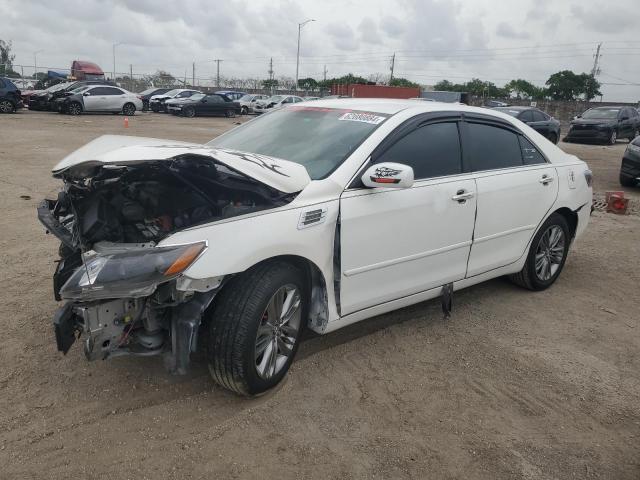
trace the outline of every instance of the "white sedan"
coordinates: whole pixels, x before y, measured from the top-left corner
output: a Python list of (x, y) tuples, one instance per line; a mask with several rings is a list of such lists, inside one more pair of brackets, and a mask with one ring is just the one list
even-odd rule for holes
[(288, 105), (298, 103), (303, 101), (303, 98), (293, 95), (274, 95), (264, 100), (258, 101), (254, 106), (253, 111), (258, 115), (278, 109)]
[(141, 112), (143, 105), (141, 96), (118, 87), (107, 85), (92, 85), (94, 86), (81, 87), (73, 91), (67, 96), (61, 98), (60, 111), (68, 113), (72, 115), (78, 115), (84, 112), (103, 112), (122, 113), (129, 116), (134, 115), (137, 110)]
[(564, 152), (519, 120), (496, 111), (459, 105), (407, 100), (340, 99), (322, 100), (282, 108), (229, 131), (205, 145), (137, 137), (103, 136), (64, 158), (52, 171), (66, 186), (56, 200), (44, 200), (37, 209), (41, 222), (62, 241), (61, 258), (54, 275), (54, 293), (65, 302), (53, 317), (59, 350), (66, 352), (81, 333), (88, 360), (118, 356), (163, 354), (170, 371), (183, 374), (198, 343), (205, 343), (211, 375), (221, 385), (240, 394), (254, 395), (273, 387), (286, 375), (306, 327), (320, 334), (402, 307), (439, 297), (448, 315), (454, 291), (500, 276), (509, 276), (515, 283), (533, 291), (551, 286), (561, 273), (571, 245), (589, 223), (592, 198), (592, 174), (584, 162)]

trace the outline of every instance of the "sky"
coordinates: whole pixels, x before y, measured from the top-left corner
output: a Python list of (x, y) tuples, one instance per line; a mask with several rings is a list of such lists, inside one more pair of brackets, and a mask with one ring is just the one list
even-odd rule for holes
[(39, 68), (69, 68), (73, 58), (97, 62), (105, 72), (113, 71), (113, 46), (116, 42), (116, 71), (141, 74), (163, 69), (181, 77), (192, 77), (192, 65), (195, 61), (196, 77), (209, 81), (217, 74), (214, 59), (220, 59), (220, 74), (232, 78), (268, 78), (269, 61), (272, 57), (275, 76), (295, 77), (298, 24), (312, 18), (301, 30), (299, 78), (322, 78), (326, 66), (328, 78), (350, 73), (388, 79), (392, 56), (395, 52), (394, 76), (403, 77), (428, 86), (444, 79), (460, 83), (475, 77), (502, 85), (512, 79), (520, 77), (542, 86), (551, 73), (567, 69), (580, 73), (592, 70), (597, 43), (602, 43), (599, 76), (605, 101), (640, 101), (640, 38), (637, 18), (638, 0), (617, 0), (614, 8), (604, 8), (604, 2), (591, 0), (245, 0), (192, 0), (170, 1), (148, 0), (0, 0), (1, 17), (0, 39), (12, 41), (16, 66), (24, 65), (24, 74), (33, 73), (35, 51)]

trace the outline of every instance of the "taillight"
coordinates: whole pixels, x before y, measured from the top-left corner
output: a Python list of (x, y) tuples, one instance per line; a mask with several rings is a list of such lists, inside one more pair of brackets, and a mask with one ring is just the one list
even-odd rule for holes
[(588, 186), (589, 187), (591, 187), (593, 182), (593, 174), (591, 170), (588, 169), (584, 171), (584, 173), (585, 179)]

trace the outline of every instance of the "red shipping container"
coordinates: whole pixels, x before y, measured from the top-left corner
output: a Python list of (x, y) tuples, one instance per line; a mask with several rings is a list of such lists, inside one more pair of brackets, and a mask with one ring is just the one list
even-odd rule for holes
[(404, 99), (420, 97), (420, 87), (399, 87), (380, 85), (351, 84), (347, 85), (339, 85), (333, 84), (331, 90), (331, 94), (348, 96), (354, 98), (387, 98)]

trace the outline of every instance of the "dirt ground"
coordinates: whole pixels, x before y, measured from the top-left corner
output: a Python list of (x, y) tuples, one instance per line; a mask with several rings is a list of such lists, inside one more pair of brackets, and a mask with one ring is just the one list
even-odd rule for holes
[[(167, 375), (159, 358), (121, 358), (88, 364), (78, 343), (66, 357), (56, 351), (51, 321), (56, 306), (50, 286), (58, 242), (37, 223), (35, 206), (42, 197), (54, 195), (60, 184), (50, 177), (51, 166), (71, 151), (104, 133), (140, 135), (191, 141), (207, 141), (240, 120), (219, 118), (185, 119), (156, 114), (135, 115), (126, 131), (121, 116), (65, 116), (25, 111), (0, 117), (0, 186), (2, 203), (0, 253), (3, 269), (0, 279), (0, 462), (0, 479), (72, 479), (243, 478), (528, 479), (640, 479), (640, 216), (595, 212), (586, 234), (574, 245), (564, 271), (552, 289), (534, 294), (499, 279), (456, 293), (452, 317), (444, 322), (438, 302), (427, 302), (348, 327), (327, 336), (310, 336), (304, 343), (283, 387), (252, 401), (240, 398), (212, 384), (204, 364), (197, 363), (186, 378)], [(596, 192), (620, 188), (616, 179), (626, 140), (612, 147), (560, 145), (588, 162), (594, 171)], [(640, 189), (628, 193), (638, 201)]]

